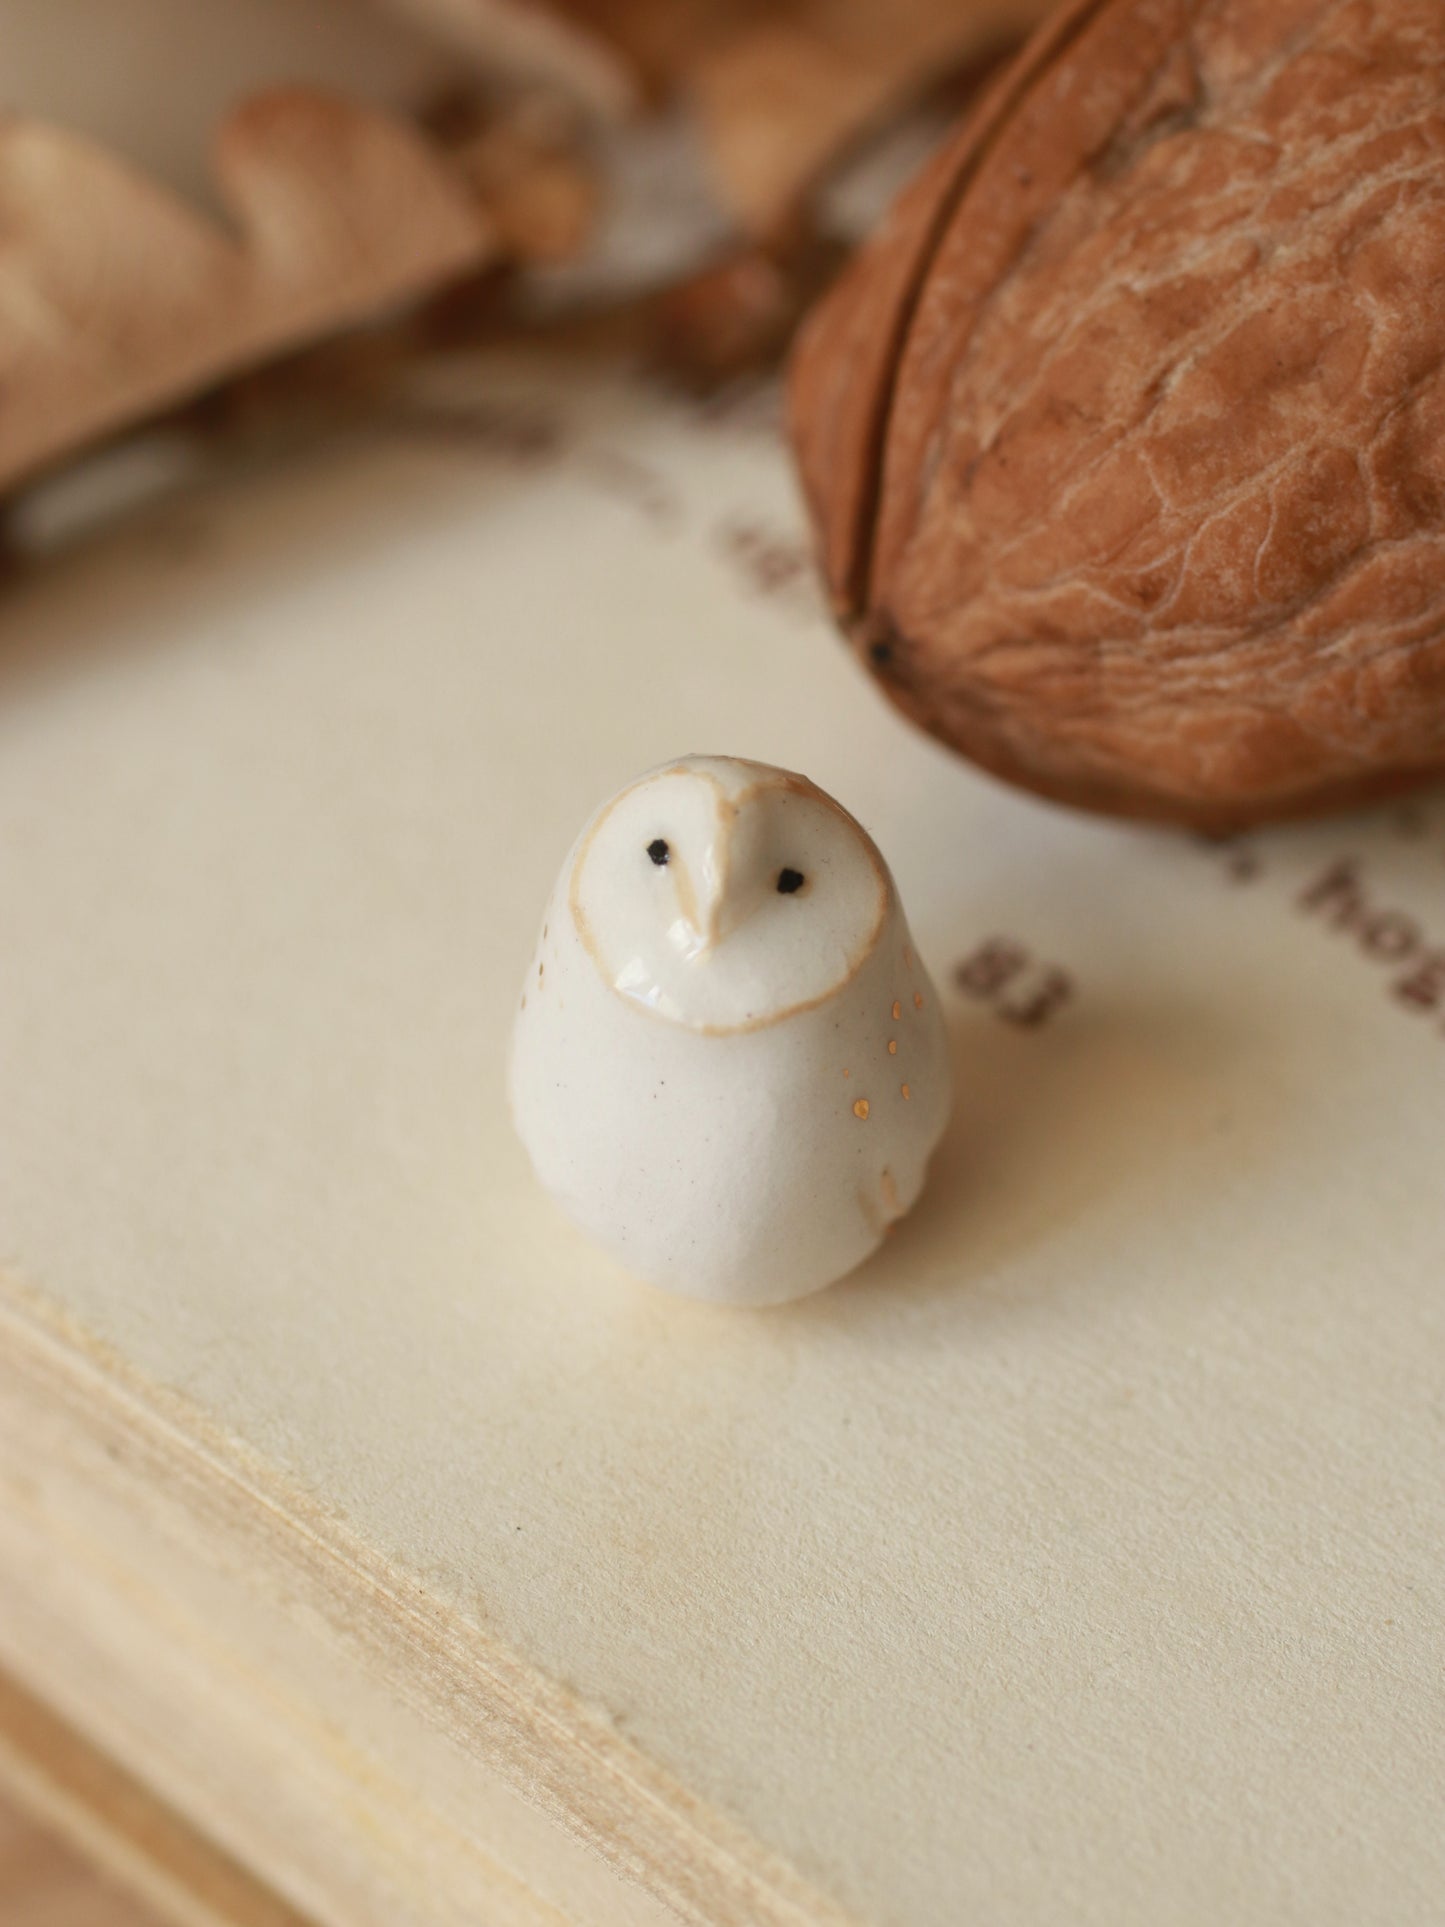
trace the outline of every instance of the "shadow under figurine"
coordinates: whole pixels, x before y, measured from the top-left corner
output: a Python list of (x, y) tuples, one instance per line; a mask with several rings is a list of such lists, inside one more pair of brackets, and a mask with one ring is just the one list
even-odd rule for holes
[(597, 813), (574, 845), (551, 897), (515, 1023), (510, 1070), (512, 1115), (540, 1179), (574, 1221), (637, 1276), (692, 1297), (747, 1306), (783, 1302), (820, 1289), (860, 1264), (916, 1201), (951, 1106), (949, 1054), (940, 1002), (914, 950), (892, 876), (872, 840), (836, 802), (803, 777), (766, 765), (725, 757), (687, 756), (637, 779)]

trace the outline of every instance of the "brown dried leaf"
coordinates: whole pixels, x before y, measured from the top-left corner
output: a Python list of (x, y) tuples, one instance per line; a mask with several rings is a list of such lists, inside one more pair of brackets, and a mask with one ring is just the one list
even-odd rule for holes
[[(478, 70), (492, 77), (548, 85), (578, 106), (616, 115), (637, 105), (641, 97), (663, 98), (673, 95), (695, 66), (700, 52), (744, 26), (790, 10), (797, 0), (551, 0), (386, 0), (392, 8), (436, 29), (438, 34), (471, 55)], [(519, 59), (526, 39), (539, 33), (550, 36), (553, 56), (545, 71), (537, 61)], [(610, 65), (611, 86), (599, 89), (591, 75)]]
[(871, 128), (942, 75), (1022, 37), (1045, 15), (1051, 0), (864, 0), (802, 0), (741, 28), (700, 53), (690, 74), (710, 155), (727, 205), (748, 233), (774, 235), (792, 219), (805, 195), (838, 157)]
[[(1048, 10), (1052, 0), (556, 0), (550, 8), (496, 0), (389, 0), (464, 43), (485, 70), (506, 73), (515, 63), (506, 37), (522, 20), (575, 30), (577, 49), (610, 49), (619, 74), (655, 97), (694, 96), (720, 200), (749, 235), (766, 241), (777, 237), (827, 170), (855, 140), (947, 73), (1021, 40)], [(581, 101), (577, 81), (563, 74), (563, 91)]]
[(78, 136), (22, 117), (0, 123), (0, 485), (7, 488), (90, 440), (193, 395), (231, 373), (359, 321), (481, 265), (497, 252), (493, 229), (457, 174), (414, 129), (378, 112), (311, 90), (272, 92), (243, 104), (221, 127), (217, 145), (217, 177), (239, 232), (229, 232), (113, 156)]
[[(612, 7), (576, 0), (549, 5), (540, 0), (385, 0), (391, 9), (433, 29), (485, 72), (508, 75), (528, 85), (543, 85), (606, 120), (620, 118), (636, 104), (640, 74), (623, 38), (598, 31), (595, 16), (608, 14)], [(683, 10), (682, 0), (657, 0), (658, 11)]]
[(658, 296), (651, 316), (650, 355), (657, 366), (693, 391), (704, 394), (778, 365), (805, 309), (838, 265), (837, 252), (821, 243), (792, 251), (786, 261), (779, 261), (762, 248), (748, 246), (715, 261)]
[(566, 0), (567, 13), (620, 51), (653, 95), (664, 97), (676, 94), (688, 81), (706, 52), (737, 32), (792, 10), (798, 0)]
[(574, 126), (538, 101), (522, 102), (509, 112), (484, 117), (475, 102), (443, 103), (427, 123), (441, 133), (445, 150), (490, 218), (502, 255), (521, 261), (547, 263), (567, 259), (578, 251), (588, 237), (598, 208), (599, 186), (596, 171), (578, 143)]

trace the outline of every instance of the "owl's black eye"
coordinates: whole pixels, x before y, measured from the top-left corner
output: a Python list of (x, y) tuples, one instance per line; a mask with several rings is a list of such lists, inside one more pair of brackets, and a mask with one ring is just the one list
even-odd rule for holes
[(779, 872), (777, 883), (778, 893), (793, 894), (802, 887), (805, 881), (803, 874), (792, 868), (786, 867)]
[(652, 841), (647, 848), (647, 853), (654, 864), (660, 866), (667, 864), (670, 853), (668, 842), (658, 837)]

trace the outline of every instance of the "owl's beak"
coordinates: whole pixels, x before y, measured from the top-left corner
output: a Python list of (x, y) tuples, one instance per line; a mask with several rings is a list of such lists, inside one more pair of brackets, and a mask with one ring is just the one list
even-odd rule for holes
[(673, 940), (690, 960), (706, 959), (741, 924), (755, 905), (746, 884), (748, 865), (746, 850), (738, 854), (738, 813), (730, 808), (721, 812), (709, 840), (691, 865), (675, 864), (673, 874), (679, 917), (673, 928)]
[(671, 934), (680, 949), (692, 960), (704, 958), (715, 949), (732, 925), (729, 897), (731, 824), (723, 821), (693, 864), (674, 863), (673, 882), (680, 914)]
[(670, 866), (673, 889), (679, 915), (671, 926), (670, 937), (677, 948), (690, 962), (702, 958), (716, 946), (722, 926), (726, 881), (715, 844), (709, 844), (698, 864), (689, 864), (676, 857)]
[(705, 851), (698, 882), (695, 922), (697, 934), (696, 956), (706, 956), (714, 950), (725, 934), (729, 867), (726, 833), (712, 839)]
[(720, 817), (714, 834), (705, 850), (698, 880), (698, 911), (699, 957), (711, 953), (739, 927), (757, 904), (748, 886), (749, 861), (744, 826), (735, 810), (727, 809)]

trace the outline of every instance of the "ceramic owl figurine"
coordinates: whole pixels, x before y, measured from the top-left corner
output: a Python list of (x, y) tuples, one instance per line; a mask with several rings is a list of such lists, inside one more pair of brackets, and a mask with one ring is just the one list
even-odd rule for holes
[(552, 895), (516, 1018), (509, 1076), (514, 1119), (540, 1179), (577, 1223), (636, 1275), (692, 1297), (748, 1305), (782, 1302), (821, 1288), (858, 1265), (916, 1200), (950, 1108), (950, 1060), (939, 1002), (914, 950), (891, 876), (873, 841), (837, 803), (800, 775), (734, 758), (689, 756), (639, 778), (600, 810), (575, 843)]

